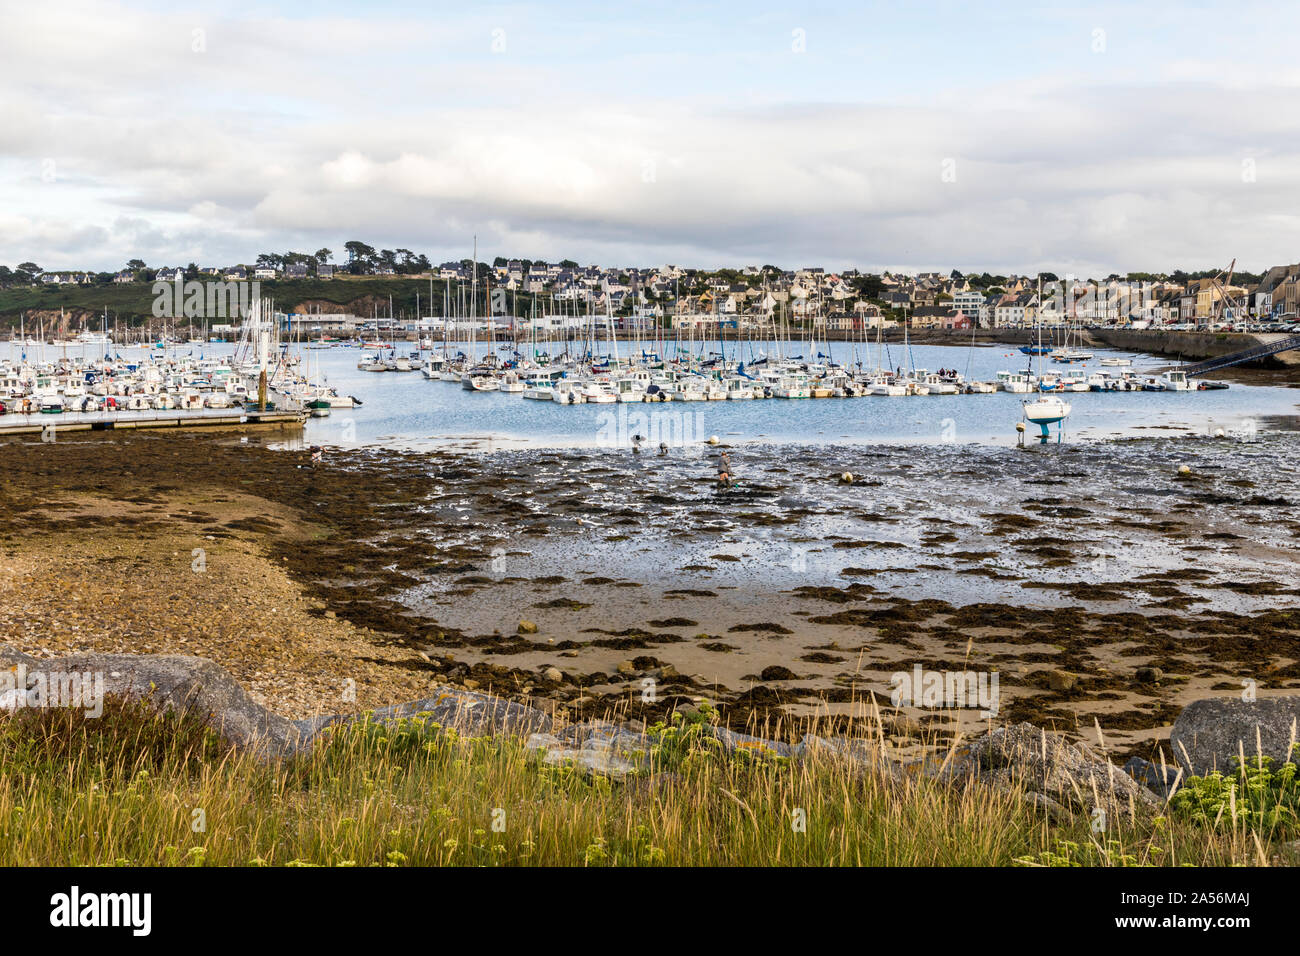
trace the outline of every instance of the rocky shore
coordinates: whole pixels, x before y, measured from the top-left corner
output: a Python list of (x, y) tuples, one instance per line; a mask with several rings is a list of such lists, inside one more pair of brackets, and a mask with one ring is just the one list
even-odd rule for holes
[[(1214, 700), (1199, 701), (1180, 716), (1174, 727), (1175, 751), (1185, 759), (1158, 771), (1169, 780), (1154, 785), (1149, 775), (1158, 769), (1135, 760), (1122, 770), (1110, 762), (1100, 730), (1095, 745), (1074, 742), (1026, 723), (999, 725), (967, 742), (954, 741), (948, 752), (909, 762), (893, 760), (885, 741), (887, 731), (878, 714), (860, 737), (827, 737), (806, 733), (793, 743), (738, 733), (716, 724), (706, 727), (725, 753), (765, 754), (796, 762), (815, 758), (832, 759), (899, 782), (921, 775), (955, 787), (983, 786), (1003, 790), (1023, 790), (1031, 803), (1058, 824), (1099, 811), (1129, 820), (1155, 813), (1186, 777), (1230, 769), (1232, 759), (1244, 754), (1269, 755), (1279, 764), (1287, 761), (1297, 740), (1300, 696), (1243, 704)], [(586, 773), (621, 778), (637, 772), (637, 759), (646, 757), (654, 744), (641, 721), (622, 723), (603, 720), (567, 721), (545, 710), (453, 686), (439, 687), (432, 696), (373, 710), (290, 720), (258, 704), (222, 667), (202, 658), (174, 655), (79, 654), (43, 660), (0, 645), (0, 663), (38, 683), (36, 675), (96, 673), (104, 675), (104, 696), (147, 701), (157, 708), (203, 718), (230, 744), (272, 760), (309, 750), (327, 728), (361, 719), (383, 725), (418, 716), (446, 732), (478, 737), (526, 736), (526, 749), (541, 751), (543, 766), (572, 766)], [(41, 703), (38, 696), (20, 705), (11, 690), (0, 704), (0, 713)]]

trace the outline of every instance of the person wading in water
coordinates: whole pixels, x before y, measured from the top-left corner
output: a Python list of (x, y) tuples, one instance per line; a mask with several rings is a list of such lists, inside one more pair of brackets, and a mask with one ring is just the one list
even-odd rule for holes
[(725, 490), (733, 486), (733, 475), (729, 455), (725, 450), (720, 455), (717, 478), (719, 489)]

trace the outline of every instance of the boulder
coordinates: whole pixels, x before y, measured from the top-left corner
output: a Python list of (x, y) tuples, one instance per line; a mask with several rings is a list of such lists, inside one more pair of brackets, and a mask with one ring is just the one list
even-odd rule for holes
[(716, 726), (710, 730), (722, 745), (723, 751), (728, 754), (744, 752), (788, 757), (792, 755), (792, 748), (784, 743), (735, 732), (724, 727)]
[(635, 758), (644, 755), (651, 744), (647, 738), (621, 729), (614, 725), (598, 722), (574, 725), (559, 733), (535, 733), (529, 736), (524, 745), (526, 750), (543, 752), (542, 763), (547, 766), (562, 766), (571, 764), (589, 774), (622, 777), (636, 770)]
[(1074, 689), (1078, 682), (1078, 676), (1072, 673), (1061, 670), (1051, 670), (1048, 674), (1048, 685), (1051, 690), (1059, 692), (1068, 692)]
[(37, 659), (27, 654), (4, 645), (0, 645), (0, 667), (11, 669), (21, 664), (25, 665), (30, 669), (36, 669)]
[[(496, 697), (448, 687), (435, 696), (366, 712), (291, 720), (274, 713), (257, 703), (225, 669), (209, 659), (182, 655), (139, 655), (84, 653), (41, 661), (0, 646), (0, 660), (8, 661), (13, 669), (23, 665), (30, 687), (36, 674), (91, 673), (102, 679), (103, 696), (152, 701), (159, 708), (207, 717), (213, 729), (234, 746), (268, 757), (286, 756), (307, 748), (323, 727), (367, 718), (382, 723), (421, 715), (445, 728), (470, 736), (501, 734), (524, 735), (551, 729), (551, 718), (542, 711)], [(16, 688), (4, 699), (13, 707), (18, 706)]]
[(169, 710), (208, 717), (214, 730), (235, 746), (262, 752), (265, 756), (283, 756), (294, 752), (306, 744), (309, 736), (294, 722), (271, 712), (253, 700), (229, 673), (213, 661), (187, 655), (139, 655), (84, 653), (34, 662), (28, 665), (28, 672), (41, 671), (49, 674), (90, 672), (103, 677), (104, 696), (152, 701), (161, 710)]
[(377, 709), (373, 711), (306, 719), (295, 723), (305, 734), (314, 735), (324, 727), (368, 718), (376, 722), (384, 723), (418, 716), (466, 736), (512, 735), (517, 736), (548, 732), (552, 726), (551, 717), (540, 710), (487, 694), (445, 686), (435, 696)]
[(1232, 773), (1234, 759), (1243, 753), (1248, 759), (1261, 751), (1278, 763), (1287, 762), (1290, 744), (1300, 741), (1300, 696), (1259, 698), (1250, 702), (1232, 698), (1212, 698), (1195, 701), (1184, 709), (1175, 722), (1170, 736), (1170, 748), (1174, 757), (1190, 775), (1203, 776), (1215, 771)]
[(1123, 766), (1124, 770), (1140, 784), (1159, 796), (1168, 798), (1187, 777), (1177, 764), (1166, 764), (1163, 768), (1157, 764), (1139, 757), (1134, 756)]
[(1083, 744), (1072, 744), (1055, 734), (1046, 732), (1027, 723), (999, 728), (973, 740), (943, 776), (970, 780), (999, 788), (1016, 787), (1044, 796), (1047, 801), (1033, 800), (1042, 806), (1055, 806), (1090, 815), (1098, 808), (1126, 819), (1161, 806), (1159, 799), (1131, 777)]

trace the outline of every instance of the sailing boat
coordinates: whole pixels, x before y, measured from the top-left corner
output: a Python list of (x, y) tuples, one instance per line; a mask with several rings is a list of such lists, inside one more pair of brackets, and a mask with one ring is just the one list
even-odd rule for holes
[[(490, 363), (495, 362), (496, 357), (491, 350), (495, 343), (493, 337), (490, 341), (489, 351), (484, 361), (466, 370), (462, 375), (460, 381), (465, 390), (480, 392), (493, 392), (499, 390), (499, 382), (493, 373)], [(471, 285), (469, 363), (476, 363), (474, 333), (477, 320), (477, 278), (478, 274), (477, 243), (475, 235), (473, 249)], [(489, 326), (491, 325), (491, 313), (489, 308)]]
[[(1071, 413), (1072, 405), (1055, 394), (1045, 394), (1033, 399), (1023, 400), (1023, 416), (1026, 421), (1039, 425), (1043, 440), (1049, 436), (1048, 426), (1054, 423), (1058, 424)], [(1041, 324), (1039, 330), (1039, 351), (1035, 353), (1038, 357), (1039, 369), (1039, 378), (1041, 382), (1041, 364), (1043, 352), (1041, 344)]]

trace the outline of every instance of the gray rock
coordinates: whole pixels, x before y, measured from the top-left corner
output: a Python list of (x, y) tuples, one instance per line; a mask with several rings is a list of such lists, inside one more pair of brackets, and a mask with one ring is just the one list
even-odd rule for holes
[(635, 766), (632, 762), (617, 755), (604, 751), (582, 750), (561, 750), (547, 749), (542, 764), (549, 766), (563, 766), (571, 762), (579, 768), (591, 774), (615, 777), (623, 777), (635, 771)]
[(792, 755), (800, 760), (829, 759), (844, 761), (864, 772), (875, 771), (894, 781), (901, 781), (907, 776), (906, 772), (882, 753), (878, 743), (869, 739), (840, 737), (826, 738), (806, 733), (799, 743), (792, 748)]
[(564, 742), (554, 735), (541, 733), (535, 733), (528, 736), (524, 744), (524, 749), (527, 751), (557, 749), (566, 749)]
[(273, 757), (287, 755), (303, 747), (310, 737), (297, 723), (269, 711), (254, 701), (225, 669), (208, 659), (181, 655), (138, 655), (89, 653), (38, 661), (28, 666), (29, 670), (41, 670), (47, 673), (91, 672), (103, 675), (103, 691), (106, 696), (152, 701), (160, 710), (169, 710), (208, 717), (213, 728), (231, 744)]
[(422, 715), (443, 727), (471, 736), (501, 734), (522, 735), (550, 730), (552, 721), (544, 712), (488, 695), (445, 687), (437, 696), (360, 713), (325, 716), (294, 721), (274, 713), (257, 703), (223, 667), (208, 659), (181, 655), (80, 654), (43, 660), (34, 659), (0, 645), (0, 659), (25, 666), (31, 683), (31, 674), (90, 673), (102, 677), (104, 696), (151, 701), (159, 708), (208, 717), (214, 730), (233, 745), (271, 757), (287, 756), (309, 747), (316, 735), (325, 727), (366, 718), (383, 723)]
[(463, 735), (472, 736), (508, 735), (521, 736), (549, 731), (553, 724), (552, 719), (542, 711), (487, 694), (446, 686), (436, 696), (359, 713), (312, 718), (295, 722), (305, 733), (314, 734), (324, 727), (366, 718), (383, 723), (419, 716)]
[(0, 645), (0, 666), (11, 669), (21, 664), (25, 665), (30, 669), (34, 669), (37, 664), (37, 659), (27, 654), (4, 645)]
[(1218, 770), (1227, 774), (1233, 771), (1233, 760), (1243, 753), (1248, 758), (1255, 756), (1260, 750), (1279, 764), (1288, 760), (1290, 744), (1300, 741), (1300, 696), (1259, 698), (1251, 703), (1232, 698), (1213, 698), (1196, 701), (1186, 707), (1175, 721), (1170, 740), (1173, 756), (1189, 774), (1202, 776)]
[(623, 738), (637, 735), (620, 733), (606, 734), (601, 731), (586, 736), (580, 746), (573, 746), (574, 737), (581, 739), (588, 729), (576, 724), (571, 733), (559, 734), (535, 733), (529, 736), (524, 745), (525, 749), (531, 751), (543, 751), (542, 763), (547, 766), (563, 766), (571, 763), (586, 772), (616, 777), (623, 777), (634, 771), (636, 765), (630, 758), (634, 752), (625, 750), (620, 746)]
[(1181, 770), (1176, 763), (1164, 765), (1163, 772), (1161, 766), (1145, 759), (1134, 756), (1122, 768), (1140, 784), (1159, 796), (1168, 798), (1186, 778), (1187, 774)]
[(945, 776), (951, 778), (965, 777), (997, 787), (1016, 786), (1042, 795), (1062, 807), (1078, 812), (1091, 813), (1096, 807), (1129, 819), (1141, 812), (1155, 809), (1161, 804), (1157, 797), (1131, 777), (1083, 744), (1072, 744), (1055, 734), (1045, 732), (1026, 723), (997, 729), (972, 741), (964, 753), (954, 760)]
[(712, 732), (722, 745), (725, 752), (729, 754), (738, 751), (745, 751), (753, 753), (760, 753), (765, 752), (785, 757), (791, 756), (792, 752), (790, 747), (783, 743), (734, 732), (722, 727), (713, 727)]
[(652, 743), (649, 737), (624, 725), (605, 720), (598, 719), (587, 722), (574, 724), (555, 734), (556, 746), (568, 749), (610, 752), (625, 755), (648, 753)]

